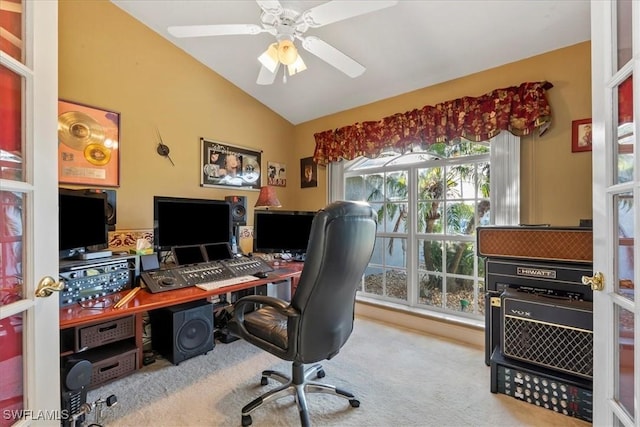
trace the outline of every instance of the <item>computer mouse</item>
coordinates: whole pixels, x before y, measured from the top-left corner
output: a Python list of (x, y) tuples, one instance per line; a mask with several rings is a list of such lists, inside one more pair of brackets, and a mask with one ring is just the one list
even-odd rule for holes
[(261, 279), (269, 277), (267, 276), (269, 275), (265, 272), (257, 272), (252, 275), (258, 278), (262, 278)]

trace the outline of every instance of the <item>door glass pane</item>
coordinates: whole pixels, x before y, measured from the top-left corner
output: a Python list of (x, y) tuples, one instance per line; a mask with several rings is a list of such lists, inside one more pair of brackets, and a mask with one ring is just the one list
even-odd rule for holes
[(615, 398), (628, 413), (632, 418), (634, 415), (634, 396), (633, 392), (634, 382), (634, 318), (633, 313), (616, 305), (618, 313), (616, 321), (618, 325), (618, 359), (615, 389)]
[(0, 32), (0, 49), (11, 57), (24, 64), (24, 41), (23, 5), (22, 0), (3, 0), (0, 9), (0, 26), (4, 30)]
[(23, 295), (22, 283), (23, 233), (24, 216), (23, 213), (23, 194), (7, 191), (0, 191), (0, 306), (9, 304), (22, 299)]
[(24, 86), (22, 77), (5, 67), (0, 65), (0, 139), (0, 179), (23, 180), (22, 149), (23, 134), (22, 105), (23, 100), (22, 89)]
[(617, 146), (616, 167), (613, 169), (617, 171), (617, 183), (630, 182), (633, 178), (633, 162), (635, 139), (633, 128), (633, 81), (631, 75), (626, 80), (621, 83), (617, 90), (618, 104), (618, 111)]
[(634, 212), (633, 197), (630, 192), (614, 196), (617, 207), (617, 218), (616, 218), (618, 234), (617, 242), (618, 252), (617, 269), (616, 292), (633, 301), (635, 288), (634, 283)]
[(617, 32), (616, 36), (617, 54), (617, 70), (620, 70), (625, 64), (631, 60), (632, 54), (632, 0), (618, 0), (616, 3), (616, 12), (617, 20), (616, 24)]
[(0, 320), (0, 415), (0, 427), (5, 427), (10, 426), (20, 418), (20, 410), (24, 409), (23, 398), (23, 385), (22, 330), (23, 318), (21, 314), (17, 314)]

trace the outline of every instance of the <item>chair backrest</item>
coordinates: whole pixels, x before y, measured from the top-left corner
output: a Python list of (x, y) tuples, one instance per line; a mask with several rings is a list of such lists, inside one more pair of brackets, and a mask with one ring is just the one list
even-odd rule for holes
[(302, 363), (311, 363), (330, 358), (336, 355), (353, 331), (355, 295), (363, 275), (372, 255), (376, 237), (377, 219), (375, 212), (366, 202), (339, 201), (330, 204), (316, 214), (311, 229), (304, 267), (291, 306), (301, 313), (296, 332), (290, 328), (289, 334), (297, 334), (298, 352), (294, 359)]

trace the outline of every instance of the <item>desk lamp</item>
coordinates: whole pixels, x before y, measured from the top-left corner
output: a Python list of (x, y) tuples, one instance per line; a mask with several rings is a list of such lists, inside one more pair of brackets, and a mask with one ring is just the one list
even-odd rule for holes
[(275, 190), (272, 186), (262, 186), (255, 206), (256, 208), (260, 207), (264, 207), (268, 209), (270, 207), (280, 207), (282, 206), (280, 202), (277, 197)]

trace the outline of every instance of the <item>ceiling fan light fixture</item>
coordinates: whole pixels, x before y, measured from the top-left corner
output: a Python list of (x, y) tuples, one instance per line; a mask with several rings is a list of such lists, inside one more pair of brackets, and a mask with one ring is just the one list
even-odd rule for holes
[(279, 62), (278, 55), (278, 46), (275, 42), (268, 47), (266, 51), (261, 54), (258, 59), (263, 66), (268, 69), (271, 73), (275, 72)]
[(282, 64), (286, 65), (290, 65), (294, 64), (298, 57), (298, 53), (296, 47), (292, 41), (287, 39), (279, 40), (277, 51), (279, 60)]
[(302, 57), (298, 55), (296, 60), (293, 64), (287, 65), (290, 77), (297, 73), (303, 71), (307, 69), (306, 65), (302, 59)]

